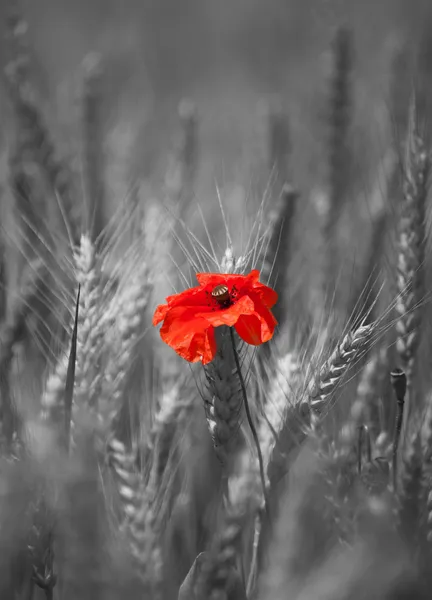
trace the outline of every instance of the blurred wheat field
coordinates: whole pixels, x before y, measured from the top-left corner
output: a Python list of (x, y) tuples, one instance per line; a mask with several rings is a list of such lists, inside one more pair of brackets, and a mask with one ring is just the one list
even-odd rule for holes
[[(432, 581), (432, 440), (430, 260), (430, 79), (432, 66), (429, 3), (279, 2), (170, 2), (38, 3), (10, 0), (1, 5), (0, 268), (0, 599), (82, 599), (226, 600), (427, 599)], [(278, 324), (270, 341), (253, 347), (233, 327), (217, 326), (215, 356), (208, 364), (188, 363), (163, 342), (151, 319), (166, 297), (197, 285), (196, 273), (217, 273), (220, 294), (232, 275), (244, 276), (253, 269), (279, 296), (272, 310)]]

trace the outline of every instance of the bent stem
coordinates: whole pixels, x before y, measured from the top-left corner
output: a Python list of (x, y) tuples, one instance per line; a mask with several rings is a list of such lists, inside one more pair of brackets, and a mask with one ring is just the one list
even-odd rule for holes
[(270, 515), (269, 504), (265, 481), (264, 464), (258, 436), (252, 417), (248, 401), (245, 382), (242, 373), (234, 336), (233, 328), (230, 326), (230, 334), (234, 358), (238, 375), (240, 382), (243, 398), (248, 423), (256, 446), (258, 458), (261, 483), (262, 487), (265, 508), (265, 512), (269, 523), (270, 523)]

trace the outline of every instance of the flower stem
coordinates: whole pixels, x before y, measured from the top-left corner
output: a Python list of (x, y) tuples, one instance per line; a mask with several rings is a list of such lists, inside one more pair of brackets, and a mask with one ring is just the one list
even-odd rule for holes
[(257, 451), (259, 466), (260, 476), (263, 494), (266, 516), (270, 525), (270, 516), (269, 503), (265, 481), (264, 464), (258, 436), (252, 417), (247, 396), (246, 387), (242, 373), (238, 354), (235, 341), (233, 328), (230, 326), (230, 335), (236, 368), (240, 382), (247, 419), (253, 436)]

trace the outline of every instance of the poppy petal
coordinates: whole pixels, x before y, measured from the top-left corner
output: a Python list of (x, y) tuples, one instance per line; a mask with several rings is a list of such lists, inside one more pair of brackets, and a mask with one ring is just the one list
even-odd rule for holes
[(155, 327), (157, 325), (164, 320), (166, 316), (169, 309), (169, 305), (165, 304), (167, 305), (158, 305), (153, 316), (152, 323)]
[(270, 310), (268, 310), (261, 302), (255, 302), (255, 310), (253, 314), (240, 316), (235, 326), (235, 328), (239, 336), (247, 343), (253, 345), (259, 345), (268, 341), (272, 338), (277, 322)]
[(190, 340), (189, 344), (178, 346), (174, 349), (179, 355), (186, 360), (193, 363), (200, 362), (205, 365), (212, 361), (216, 355), (217, 349), (214, 332), (214, 328), (210, 326), (203, 332), (195, 333)]
[(262, 302), (255, 300), (255, 314), (257, 314), (261, 320), (261, 324), (262, 340), (263, 343), (269, 341), (273, 336), (274, 330), (278, 323), (272, 312)]
[(237, 288), (247, 287), (259, 281), (259, 271), (255, 269), (251, 271), (248, 275), (216, 273), (197, 273), (196, 276), (198, 281), (202, 287), (214, 287), (220, 284), (225, 284), (229, 286), (236, 285)]
[(240, 316), (235, 326), (236, 331), (242, 340), (251, 345), (255, 345), (256, 346), (262, 344), (261, 335), (261, 320), (254, 314), (252, 315)]
[(257, 294), (264, 305), (269, 308), (273, 307), (277, 303), (278, 297), (277, 292), (268, 286), (258, 282), (258, 283), (253, 286), (253, 292)]
[(180, 293), (168, 296), (166, 299), (167, 304), (172, 307), (177, 306), (198, 306), (203, 305), (204, 307), (207, 303), (207, 299), (206, 294), (202, 287), (198, 286), (196, 287), (187, 289)]
[(176, 307), (169, 310), (160, 331), (160, 335), (163, 341), (170, 346), (181, 356), (190, 362), (197, 362), (203, 359), (208, 362), (213, 359), (216, 351), (216, 344), (214, 340), (214, 335), (210, 332), (211, 326), (206, 320), (197, 316), (194, 308), (186, 307)]
[(215, 327), (224, 325), (229, 326), (235, 325), (241, 315), (246, 314), (252, 314), (255, 309), (255, 305), (253, 301), (248, 295), (243, 296), (236, 302), (225, 309), (198, 313), (195, 316), (204, 318), (207, 322)]

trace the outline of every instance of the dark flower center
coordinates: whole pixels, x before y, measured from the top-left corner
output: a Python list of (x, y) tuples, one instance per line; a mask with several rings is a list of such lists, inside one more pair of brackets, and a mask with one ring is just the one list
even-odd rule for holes
[(213, 299), (214, 298), (220, 306), (225, 307), (230, 305), (231, 301), (230, 295), (228, 287), (224, 284), (219, 284), (213, 288), (211, 294)]

